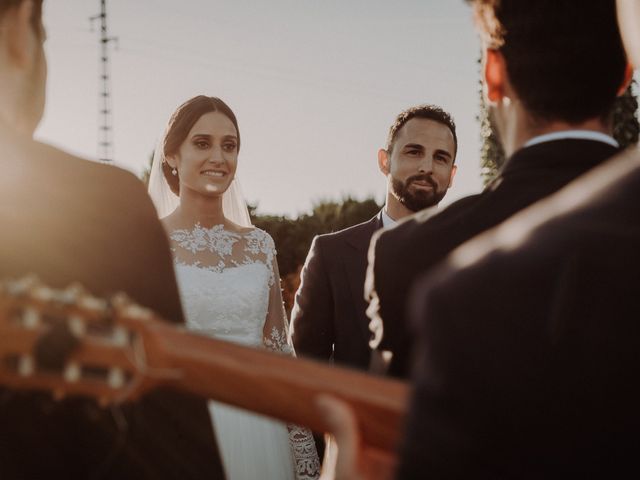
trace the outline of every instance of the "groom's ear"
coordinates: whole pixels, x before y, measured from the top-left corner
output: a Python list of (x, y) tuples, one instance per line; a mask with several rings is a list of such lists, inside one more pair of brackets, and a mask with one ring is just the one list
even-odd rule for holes
[(508, 74), (507, 76), (506, 63), (503, 54), (499, 51), (495, 49), (486, 49), (484, 56), (484, 68), (483, 72), (484, 78), (484, 93), (486, 98), (489, 102), (494, 104), (500, 101), (506, 96)]
[(378, 163), (379, 169), (385, 176), (388, 175), (390, 170), (389, 165), (389, 155), (388, 151), (384, 149), (380, 149), (378, 152)]

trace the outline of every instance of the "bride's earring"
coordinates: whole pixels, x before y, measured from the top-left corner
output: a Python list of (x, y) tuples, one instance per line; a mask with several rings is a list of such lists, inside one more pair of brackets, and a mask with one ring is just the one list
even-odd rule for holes
[(177, 176), (177, 172), (178, 173), (176, 168), (174, 167), (171, 171), (172, 175)]

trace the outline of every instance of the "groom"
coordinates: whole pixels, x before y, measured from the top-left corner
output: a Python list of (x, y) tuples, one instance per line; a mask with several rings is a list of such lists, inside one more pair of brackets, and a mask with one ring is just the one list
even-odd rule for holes
[(369, 243), (374, 232), (383, 227), (391, 227), (398, 221), (418, 211), (425, 217), (434, 215), (438, 204), (451, 185), (456, 169), (457, 138), (454, 121), (448, 113), (434, 105), (418, 105), (405, 110), (398, 115), (390, 128), (385, 148), (378, 151), (378, 163), (380, 170), (387, 178), (386, 205), (380, 213), (368, 221), (341, 231), (315, 237), (301, 275), (302, 281), (296, 296), (292, 317), (292, 339), (297, 353), (365, 370), (369, 368), (370, 358), (368, 319), (365, 312), (364, 285)]
[[(97, 295), (106, 296), (122, 290), (134, 300), (176, 323), (184, 323), (166, 237), (142, 185), (134, 176), (119, 169), (89, 162), (32, 140), (32, 135), (42, 116), (45, 100), (46, 66), (43, 43), (46, 36), (41, 21), (42, 0), (0, 0), (0, 213), (0, 279), (11, 279), (34, 273), (51, 287), (63, 287), (77, 281)], [(224, 479), (205, 402), (184, 395), (165, 391), (149, 395), (144, 400), (116, 411), (98, 409), (91, 401), (77, 399), (53, 402), (50, 395), (11, 391), (0, 388), (0, 479), (42, 478), (173, 479)]]

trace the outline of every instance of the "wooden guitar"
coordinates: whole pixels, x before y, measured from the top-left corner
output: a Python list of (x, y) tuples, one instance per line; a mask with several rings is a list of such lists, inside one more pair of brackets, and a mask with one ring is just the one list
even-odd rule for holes
[[(308, 427), (318, 432), (328, 430), (315, 408), (315, 398), (322, 393), (330, 394), (349, 403), (355, 411), (364, 443), (368, 446), (388, 452), (396, 450), (408, 398), (408, 386), (404, 383), (311, 361), (245, 347), (197, 335), (163, 321), (151, 311), (135, 304), (122, 295), (107, 301), (93, 296), (76, 285), (60, 291), (43, 286), (34, 277), (19, 280), (0, 284), (0, 384), (9, 388), (51, 391), (56, 398), (68, 396), (89, 396), (105, 406), (135, 400), (157, 387), (170, 387)], [(56, 359), (49, 346), (67, 343), (64, 356)]]

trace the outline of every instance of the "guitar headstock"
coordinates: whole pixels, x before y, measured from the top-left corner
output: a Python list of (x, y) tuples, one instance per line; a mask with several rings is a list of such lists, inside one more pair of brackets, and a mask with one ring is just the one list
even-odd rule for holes
[(26, 277), (19, 280), (0, 283), (0, 385), (13, 389), (49, 391), (58, 399), (68, 396), (87, 396), (95, 399), (104, 406), (138, 398), (159, 383), (156, 375), (150, 375), (146, 346), (150, 327), (155, 320), (151, 311), (135, 304), (121, 294), (109, 300), (94, 297), (80, 286), (74, 285), (62, 290), (56, 290), (43, 285), (34, 277)]

